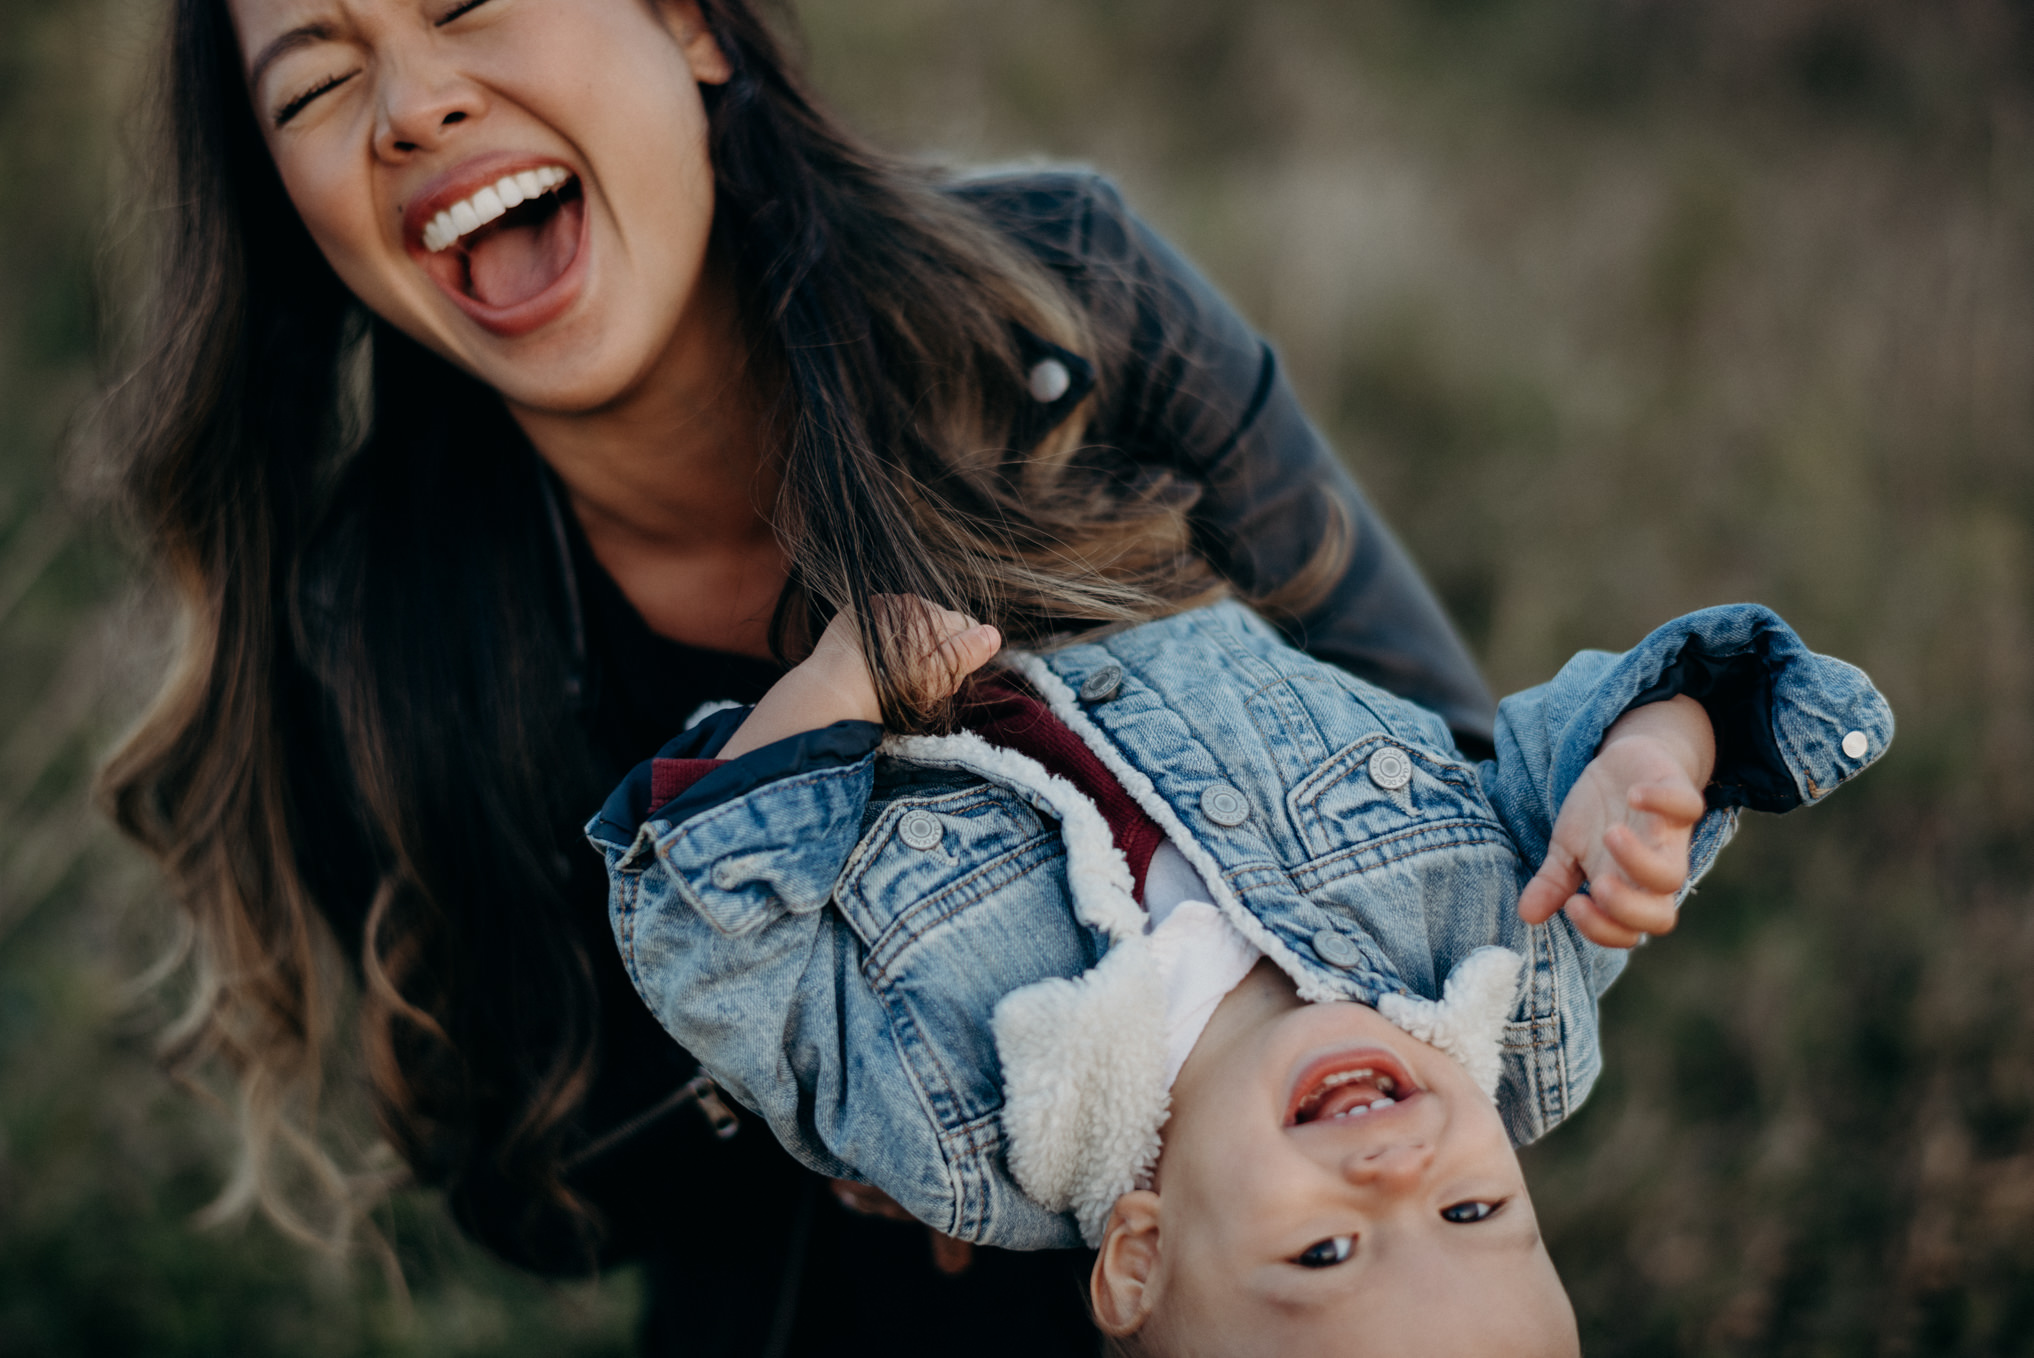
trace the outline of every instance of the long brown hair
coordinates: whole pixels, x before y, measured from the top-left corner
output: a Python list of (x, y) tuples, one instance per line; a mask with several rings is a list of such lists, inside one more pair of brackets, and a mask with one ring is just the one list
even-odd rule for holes
[[(603, 791), (574, 708), (569, 588), (556, 569), (543, 473), (493, 393), (363, 311), (334, 277), (292, 209), (254, 125), (222, 0), (174, 0), (156, 122), (166, 139), (159, 287), (121, 403), (129, 414), (118, 467), (128, 513), (183, 604), (181, 658), (155, 705), (103, 772), (103, 795), (121, 827), (157, 855), (197, 929), (200, 985), (171, 1050), (184, 1068), (218, 1059), (237, 1074), (245, 1156), (232, 1190), (305, 1239), (332, 1240), (352, 1221), (346, 1188), (315, 1123), (340, 1011), (357, 994), (365, 1073), (384, 1133), (422, 1181), (454, 1185), (483, 1166), (526, 1189), (532, 1230), (577, 1210), (559, 1175), (600, 1050), (593, 958), (610, 944), (596, 912), (573, 908), (571, 849)], [(769, 419), (786, 474), (774, 519), (793, 569), (772, 633), (781, 658), (795, 655), (817, 621), (879, 593), (916, 593), (977, 614), (1022, 643), (1077, 623), (1153, 616), (1220, 588), (1189, 541), (1190, 486), (1099, 471), (1076, 414), (1036, 448), (1010, 446), (1025, 399), (1018, 330), (1096, 357), (1105, 386), (1114, 360), (1057, 280), (930, 173), (878, 155), (848, 135), (809, 96), (770, 23), (746, 0), (700, 0), (734, 76), (707, 94), (717, 191), (715, 251), (735, 271), (749, 332), (783, 380)], [(868, 638), (889, 721), (904, 728), (944, 721), (898, 688), (882, 637)], [(320, 1220), (294, 1204), (321, 1200), (339, 1209)]]

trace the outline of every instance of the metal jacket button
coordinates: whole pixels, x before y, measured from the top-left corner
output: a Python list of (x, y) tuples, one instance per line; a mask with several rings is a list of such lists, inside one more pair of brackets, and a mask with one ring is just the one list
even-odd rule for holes
[(1367, 768), (1368, 776), (1377, 787), (1388, 792), (1394, 792), (1405, 787), (1412, 780), (1412, 761), (1402, 750), (1387, 746), (1376, 751), (1368, 761)]
[(1056, 358), (1046, 358), (1034, 365), (1029, 371), (1027, 378), (1028, 391), (1035, 401), (1045, 405), (1059, 400), (1071, 387), (1071, 375), (1066, 365)]
[(1840, 746), (1844, 754), (1854, 760), (1864, 758), (1869, 749), (1869, 740), (1862, 731), (1852, 730), (1844, 736)]
[(1311, 947), (1323, 961), (1340, 968), (1349, 968), (1361, 959), (1361, 951), (1357, 943), (1346, 935), (1331, 928), (1324, 928), (1315, 932), (1311, 939)]
[(1249, 818), (1248, 804), (1238, 790), (1226, 784), (1217, 784), (1204, 790), (1200, 799), (1201, 809), (1208, 819), (1221, 826), (1231, 827), (1241, 824)]
[(1079, 698), (1083, 703), (1094, 704), (1110, 701), (1119, 693), (1123, 678), (1123, 669), (1117, 664), (1108, 664), (1094, 672), (1083, 682), (1079, 690)]
[(907, 845), (916, 850), (929, 850), (939, 845), (943, 838), (943, 828), (937, 817), (923, 810), (914, 810), (904, 815), (899, 824), (899, 835)]

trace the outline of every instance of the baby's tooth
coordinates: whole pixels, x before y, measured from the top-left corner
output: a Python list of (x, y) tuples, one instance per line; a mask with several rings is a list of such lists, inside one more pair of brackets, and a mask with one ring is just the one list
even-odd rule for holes
[(544, 190), (544, 184), (537, 171), (523, 171), (514, 176), (518, 186), (522, 191), (525, 199), (533, 199), (541, 195)]
[(470, 200), (479, 219), (483, 224), (498, 219), (506, 210), (506, 206), (491, 186), (483, 188), (474, 194)]
[(505, 208), (514, 208), (527, 198), (514, 175), (504, 177), (493, 186), (494, 191), (499, 197)]
[(449, 210), (452, 222), (458, 235), (463, 235), (476, 229), (482, 222), (469, 201), (462, 201), (453, 205)]
[(1388, 1098), (1381, 1098), (1371, 1103), (1365, 1111), (1371, 1111), (1391, 1106), (1395, 1103), (1395, 1100)]

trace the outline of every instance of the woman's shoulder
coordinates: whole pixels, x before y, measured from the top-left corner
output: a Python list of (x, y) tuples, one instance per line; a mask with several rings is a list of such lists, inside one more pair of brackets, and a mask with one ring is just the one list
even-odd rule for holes
[(1046, 264), (1068, 275), (1086, 274), (1097, 264), (1120, 266), (1136, 252), (1136, 221), (1118, 188), (1106, 176), (1087, 168), (1026, 166), (985, 169), (958, 177), (948, 189)]

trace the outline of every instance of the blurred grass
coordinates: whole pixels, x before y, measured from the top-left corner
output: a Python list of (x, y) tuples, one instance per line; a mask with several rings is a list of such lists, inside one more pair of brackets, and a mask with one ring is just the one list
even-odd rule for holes
[[(1540, 1211), (1595, 1354), (1982, 1355), (2034, 1352), (2034, 379), (2034, 7), (2019, 0), (1037, 0), (813, 0), (804, 16), (823, 87), (885, 144), (973, 164), (1039, 156), (1100, 166), (1273, 337), (1309, 404), (1436, 580), (1501, 690), (1534, 681), (1577, 646), (1623, 647), (1674, 611), (1741, 597), (1772, 603), (1814, 644), (1867, 666), (1902, 723), (1892, 756), (1824, 808), (1748, 826), (1671, 937), (1648, 948), (1607, 1000), (1608, 1075), (1583, 1114), (1528, 1157)], [(139, 0), (13, 0), (0, 11), (0, 169), (18, 190), (0, 221), (0, 1143), (0, 1353), (593, 1353), (625, 1350), (631, 1279), (557, 1292), (503, 1273), (457, 1241), (431, 1202), (404, 1198), (393, 1216), (418, 1300), (405, 1313), (369, 1273), (320, 1270), (258, 1228), (198, 1233), (187, 1219), (216, 1183), (226, 1138), (216, 1118), (169, 1090), (146, 1055), (152, 1010), (122, 992), (166, 935), (150, 878), (81, 808), (82, 777), (146, 686), (152, 627), (125, 602), (127, 563), (100, 533), (78, 529), (56, 492), (58, 434), (90, 387), (99, 322), (87, 287), (110, 193), (115, 109), (148, 36)]]

